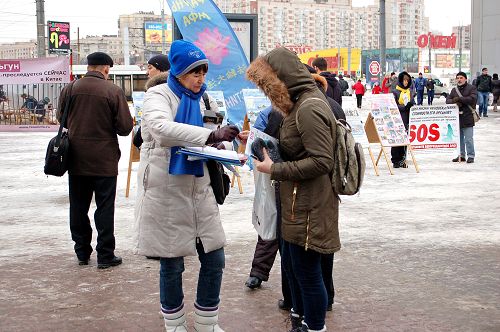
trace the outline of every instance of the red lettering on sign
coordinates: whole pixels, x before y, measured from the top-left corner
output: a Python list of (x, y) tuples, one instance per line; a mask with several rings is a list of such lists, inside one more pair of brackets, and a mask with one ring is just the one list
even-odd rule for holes
[(435, 48), (456, 48), (457, 37), (454, 33), (450, 36), (433, 35), (429, 32), (428, 34), (423, 34), (417, 37), (417, 44), (419, 48), (424, 48), (428, 47)]

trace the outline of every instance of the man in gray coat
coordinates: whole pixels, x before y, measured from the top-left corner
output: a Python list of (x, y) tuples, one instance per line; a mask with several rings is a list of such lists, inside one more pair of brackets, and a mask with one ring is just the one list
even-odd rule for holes
[(70, 228), (74, 243), (74, 249), (80, 265), (88, 265), (90, 256), (93, 250), (91, 245), (92, 231), (88, 214), (93, 194), (95, 198), (97, 208), (94, 214), (94, 219), (98, 233), (96, 249), (97, 253), (97, 266), (102, 269), (121, 264), (123, 259), (114, 255), (115, 246), (114, 227), (114, 214), (116, 187), (118, 171), (118, 162), (121, 154), (119, 147), (117, 135), (126, 136), (132, 131), (133, 122), (124, 93), (121, 88), (108, 81), (109, 71), (113, 64), (111, 57), (103, 52), (96, 52), (88, 55), (88, 71), (84, 77), (66, 86), (61, 93), (57, 117), (61, 121), (65, 104), (69, 103), (67, 122), (65, 126), (68, 130), (71, 147), (69, 165)]

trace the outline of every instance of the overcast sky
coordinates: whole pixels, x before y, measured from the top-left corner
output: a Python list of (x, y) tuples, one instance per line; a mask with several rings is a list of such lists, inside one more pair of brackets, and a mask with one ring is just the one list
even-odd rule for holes
[[(76, 39), (76, 28), (80, 26), (80, 38), (89, 35), (117, 34), (117, 22), (119, 14), (128, 14), (140, 11), (153, 11), (158, 14), (161, 12), (162, 0), (91, 0), (79, 1), (57, 0), (45, 0), (45, 20), (64, 21), (69, 21), (71, 25), (72, 39)], [(36, 8), (34, 0), (0, 0), (0, 43), (16, 41), (25, 41), (31, 39), (36, 39)], [(430, 17), (430, 24), (431, 30), (437, 30), (450, 35), (452, 26), (470, 23), (471, 0), (425, 0), (426, 8), (426, 15)], [(372, 4), (377, 0), (353, 0), (354, 6), (362, 6)], [(165, 3), (166, 11), (169, 8)]]

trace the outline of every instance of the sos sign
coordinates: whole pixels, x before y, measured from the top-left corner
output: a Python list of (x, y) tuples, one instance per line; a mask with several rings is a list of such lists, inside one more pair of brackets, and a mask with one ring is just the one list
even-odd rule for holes
[(431, 142), (437, 142), (440, 138), (439, 124), (435, 123), (429, 124), (423, 123), (418, 126), (414, 125), (410, 125), (409, 129), (410, 139), (410, 143), (413, 143), (415, 140), (419, 143), (423, 143), (427, 140)]

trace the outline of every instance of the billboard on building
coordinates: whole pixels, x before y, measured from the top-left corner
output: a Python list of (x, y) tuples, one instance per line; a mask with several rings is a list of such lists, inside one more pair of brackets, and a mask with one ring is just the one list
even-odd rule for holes
[[(352, 48), (350, 51), (346, 48), (340, 48), (340, 55), (338, 52), (338, 48), (333, 48), (329, 49), (319, 50), (298, 54), (298, 56), (302, 62), (311, 65), (315, 58), (319, 57), (323, 57), (327, 62), (327, 70), (333, 72), (337, 73), (339, 72), (345, 74), (353, 74), (361, 70), (361, 49), (357, 48)], [(349, 66), (349, 59), (350, 61), (350, 67), (351, 73), (347, 73)]]
[(48, 54), (70, 54), (70, 22), (64, 22), (48, 21), (47, 26), (48, 34), (47, 32), (48, 40)]
[[(161, 22), (145, 22), (144, 28), (145, 44), (162, 44), (162, 26)], [(165, 42), (172, 43), (172, 23), (168, 21), (165, 25)]]

